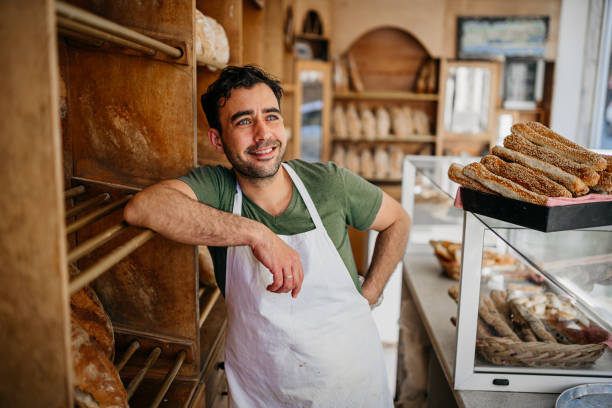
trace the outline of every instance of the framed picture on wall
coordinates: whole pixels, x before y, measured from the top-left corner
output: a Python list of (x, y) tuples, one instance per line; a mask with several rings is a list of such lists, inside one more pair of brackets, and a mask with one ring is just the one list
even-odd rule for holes
[(507, 57), (545, 57), (546, 45), (548, 36), (549, 16), (514, 16), (510, 17), (459, 17), (457, 24), (457, 59), (501, 59)]
[(503, 100), (502, 105), (505, 109), (526, 110), (535, 109), (542, 99), (544, 78), (544, 72), (545, 64), (543, 59), (539, 58), (507, 58), (504, 63), (503, 78)]

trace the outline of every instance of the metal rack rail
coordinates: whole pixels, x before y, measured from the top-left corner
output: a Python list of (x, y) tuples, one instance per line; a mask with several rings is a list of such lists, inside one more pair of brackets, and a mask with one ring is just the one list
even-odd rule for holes
[(69, 34), (74, 33), (113, 43), (153, 55), (158, 51), (176, 59), (183, 57), (183, 50), (169, 45), (121, 25), (69, 4), (61, 1), (57, 1), (56, 6), (57, 20), (58, 26), (62, 28), (63, 32)]

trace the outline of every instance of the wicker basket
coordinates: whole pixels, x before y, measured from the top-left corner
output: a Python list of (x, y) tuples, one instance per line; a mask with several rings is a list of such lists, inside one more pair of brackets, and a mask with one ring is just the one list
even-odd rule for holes
[(496, 365), (542, 367), (578, 367), (593, 363), (603, 354), (607, 346), (603, 344), (590, 344), (582, 345), (576, 344), (568, 345), (555, 343), (537, 342), (517, 342), (506, 338), (492, 337), (477, 339), (476, 348), (480, 355), (489, 362)]

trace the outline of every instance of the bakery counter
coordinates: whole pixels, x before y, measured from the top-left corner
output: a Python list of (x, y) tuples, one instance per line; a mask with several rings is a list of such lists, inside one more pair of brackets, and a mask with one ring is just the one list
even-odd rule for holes
[[(457, 335), (455, 326), (451, 323), (450, 318), (457, 315), (457, 307), (454, 301), (447, 294), (449, 288), (460, 283), (444, 276), (430, 246), (424, 244), (412, 245), (404, 258), (403, 276), (410, 295), (413, 300), (446, 381), (455, 399), (457, 406), (469, 408), (487, 408), (495, 406), (502, 406), (506, 408), (540, 407), (545, 408), (554, 407), (558, 394), (453, 390), (453, 383)], [(439, 406), (450, 406), (447, 400), (447, 404)], [(405, 367), (408, 372), (411, 367)], [(429, 395), (433, 397), (431, 389)], [(432, 400), (429, 405), (432, 406)]]

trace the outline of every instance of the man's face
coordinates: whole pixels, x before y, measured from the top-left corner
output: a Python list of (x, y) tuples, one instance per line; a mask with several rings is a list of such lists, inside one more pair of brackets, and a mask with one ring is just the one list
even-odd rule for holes
[(249, 178), (266, 178), (274, 176), (278, 170), (286, 149), (286, 140), (284, 124), (275, 95), (265, 83), (259, 83), (250, 88), (240, 88), (232, 90), (231, 96), (219, 110), (222, 133), (221, 139), (225, 155), (238, 173)]

